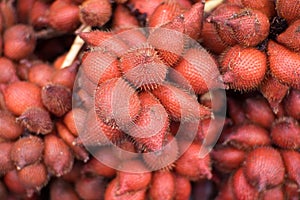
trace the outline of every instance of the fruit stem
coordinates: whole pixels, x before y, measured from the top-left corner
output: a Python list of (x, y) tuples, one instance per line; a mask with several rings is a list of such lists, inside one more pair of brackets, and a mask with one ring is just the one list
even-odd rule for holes
[[(67, 54), (65, 59), (60, 68), (62, 69), (63, 68), (70, 66), (73, 62), (78, 54), (84, 43), (84, 41), (77, 35), (70, 49)], [(91, 30), (91, 27), (89, 26), (83, 25), (77, 30), (80, 30), (82, 32), (87, 32)], [(78, 34), (78, 31), (75, 32)]]
[(213, 10), (225, 0), (212, 0), (210, 1), (209, 1), (205, 3), (204, 11), (207, 13), (211, 12)]

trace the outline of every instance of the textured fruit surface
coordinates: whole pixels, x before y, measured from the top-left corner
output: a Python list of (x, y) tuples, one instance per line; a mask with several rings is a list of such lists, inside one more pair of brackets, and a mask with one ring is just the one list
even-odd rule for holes
[(256, 149), (249, 153), (246, 159), (246, 163), (244, 167), (244, 172), (247, 179), (250, 184), (256, 187), (260, 192), (268, 187), (273, 187), (283, 183), (285, 170), (283, 161), (279, 152), (273, 148), (269, 147), (262, 147)]
[(224, 82), (228, 84), (231, 89), (240, 90), (250, 90), (258, 87), (263, 79), (267, 69), (267, 62), (265, 54), (254, 48), (244, 48), (240, 46), (234, 46), (227, 51), (221, 61), (221, 70), (223, 74), (222, 77)]
[(273, 143), (281, 147), (281, 148), (290, 149), (298, 149), (300, 146), (300, 127), (297, 121), (292, 118), (286, 117), (288, 118), (281, 118), (275, 121), (272, 127), (270, 132), (272, 139)]
[(249, 199), (253, 200), (258, 199), (259, 194), (257, 190), (248, 183), (247, 178), (246, 178), (242, 168), (241, 168), (235, 172), (232, 178), (232, 185), (233, 191), (235, 198), (240, 199)]
[(150, 45), (146, 45), (135, 49), (129, 50), (129, 52), (123, 55), (120, 59), (120, 63), (119, 65), (123, 76), (127, 80), (137, 88), (141, 88), (145, 90), (150, 90), (155, 88), (163, 82), (166, 76), (167, 68), (164, 64), (160, 59), (158, 55), (156, 50)]
[(288, 27), (285, 32), (281, 33), (276, 39), (278, 42), (284, 45), (292, 50), (299, 52), (300, 50), (300, 20), (297, 20)]
[(280, 45), (273, 41), (269, 41), (268, 46), (268, 50), (270, 69), (272, 73), (280, 82), (289, 86), (298, 87), (300, 87), (300, 55), (288, 49), (281, 45)]
[(129, 129), (129, 133), (139, 145), (141, 145), (146, 149), (152, 151), (160, 150), (163, 146), (163, 142), (165, 138), (166, 133), (169, 126), (169, 118), (167, 113), (163, 106), (160, 103), (152, 94), (147, 92), (142, 92), (139, 96), (141, 103), (141, 112), (134, 126)]
[(122, 79), (111, 79), (99, 85), (96, 90), (95, 97), (95, 110), (100, 119), (109, 125), (117, 126), (123, 129), (135, 120), (139, 113), (141, 108), (140, 101), (138, 96), (135, 90), (126, 82)]
[(182, 86), (184, 86), (186, 81), (193, 89), (196, 94), (202, 94), (206, 92), (210, 89), (212, 89), (218, 86), (217, 78), (220, 72), (217, 69), (217, 64), (213, 57), (208, 54), (204, 49), (191, 48), (184, 54), (182, 60), (174, 67), (175, 71), (171, 71), (171, 78), (177, 83)]
[(39, 87), (32, 83), (23, 81), (19, 81), (9, 85), (6, 89), (5, 93), (4, 94), (5, 102), (8, 109), (12, 112), (17, 115), (21, 115), (27, 108), (35, 106), (36, 107), (43, 107), (42, 101), (41, 98), (41, 91)]

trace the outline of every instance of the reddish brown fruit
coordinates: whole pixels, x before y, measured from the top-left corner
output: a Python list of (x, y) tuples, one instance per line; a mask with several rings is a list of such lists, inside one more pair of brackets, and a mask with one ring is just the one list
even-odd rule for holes
[(227, 181), (226, 183), (222, 184), (222, 185), (218, 194), (218, 195), (215, 200), (231, 200), (236, 198), (234, 192), (233, 194), (232, 178), (233, 180), (232, 176), (230, 176)]
[(203, 49), (197, 48), (191, 48), (183, 55), (183, 59), (174, 67), (175, 71), (171, 71), (171, 78), (179, 85), (184, 87), (185, 84), (189, 84), (193, 89), (196, 94), (203, 94), (209, 90), (219, 86), (217, 80), (219, 73), (217, 63), (212, 56)]
[(179, 149), (177, 139), (170, 135), (168, 135), (163, 142), (163, 147), (160, 149), (154, 152), (147, 152), (143, 153), (143, 158), (147, 166), (152, 170), (156, 170), (160, 169), (171, 170), (174, 166), (174, 162), (178, 159), (179, 155)]
[(6, 186), (9, 190), (10, 191), (17, 194), (22, 194), (22, 195), (27, 192), (26, 191), (24, 185), (21, 183), (17, 173), (19, 172), (15, 169), (10, 171), (5, 174), (3, 180)]
[(28, 136), (30, 137), (25, 137), (21, 138), (15, 142), (11, 150), (11, 159), (19, 171), (21, 169), (28, 165), (30, 165), (38, 161), (42, 158), (43, 151), (44, 149), (44, 145), (43, 141), (39, 137), (33, 136)]
[(168, 200), (172, 200), (175, 196), (175, 189), (176, 185), (175, 181), (175, 177), (173, 173), (174, 172), (162, 171), (156, 171), (158, 172), (154, 172), (152, 180), (151, 185), (149, 192), (150, 199), (156, 200), (163, 199)]
[(244, 108), (246, 116), (249, 120), (263, 127), (268, 129), (269, 128), (272, 126), (272, 122), (274, 121), (275, 117), (270, 107), (269, 106), (267, 101), (263, 98), (247, 98), (244, 103)]
[[(143, 47), (143, 45), (146, 45), (147, 39), (146, 32), (144, 29), (132, 28), (128, 28), (126, 29), (121, 29), (116, 31), (117, 36), (129, 47), (128, 51), (130, 51), (130, 49), (135, 49), (139, 47)], [(126, 51), (125, 53), (127, 53)]]
[(296, 149), (300, 148), (300, 127), (298, 123), (295, 119), (288, 117), (284, 117), (275, 121), (272, 127), (270, 132), (272, 139), (273, 143), (284, 149)]
[(178, 175), (176, 175), (175, 178), (175, 196), (174, 194), (175, 200), (185, 200), (189, 199), (191, 195), (192, 187), (190, 181), (186, 178), (182, 176)]
[(16, 78), (16, 69), (14, 64), (11, 60), (4, 57), (0, 57), (0, 72), (1, 70), (0, 79), (0, 83), (8, 83), (12, 81), (12, 80)]
[[(95, 158), (92, 158), (86, 163), (82, 169), (82, 173), (87, 175), (96, 175), (105, 177), (110, 178), (114, 177), (116, 173), (116, 170), (104, 164)], [(117, 159), (116, 161), (118, 162)], [(109, 154), (108, 156), (110, 156)]]
[(234, 33), (231, 27), (226, 24), (225, 21), (226, 20), (233, 16), (238, 14), (239, 13), (241, 9), (240, 6), (236, 5), (232, 5), (228, 4), (224, 3), (226, 4), (222, 4), (215, 9), (207, 19), (208, 22), (212, 22), (217, 25), (216, 26), (216, 27), (218, 34), (224, 43), (230, 46), (237, 44), (237, 42), (234, 36)]
[(118, 195), (117, 192), (119, 187), (118, 186), (118, 182), (117, 178), (115, 178), (109, 183), (106, 189), (104, 199), (117, 200), (126, 200), (130, 199), (135, 200), (142, 200), (146, 199), (146, 189), (144, 189), (137, 191), (125, 193), (122, 195)]
[(285, 185), (284, 186), (284, 190), (286, 194), (286, 199), (292, 200), (294, 199), (296, 200), (299, 196), (299, 188), (297, 184), (290, 181), (286, 181)]
[(279, 34), (276, 40), (280, 43), (284, 45), (294, 51), (299, 52), (300, 50), (300, 33), (299, 29), (300, 25), (300, 19), (290, 25), (283, 33)]
[(185, 28), (184, 33), (188, 35), (190, 37), (195, 40), (198, 40), (200, 37), (202, 27), (203, 19), (204, 7), (204, 3), (202, 2), (197, 2), (199, 3), (195, 3), (188, 11), (184, 13), (184, 24)]
[(230, 147), (222, 147), (224, 148), (215, 149), (215, 150), (211, 152), (211, 157), (214, 162), (214, 166), (219, 170), (226, 173), (231, 172), (234, 170), (239, 168), (244, 161), (246, 157), (246, 153), (244, 151)]
[[(275, 78), (282, 83), (293, 87), (300, 87), (300, 55), (272, 41), (269, 41), (268, 46), (268, 53), (269, 57), (270, 69)], [(286, 60), (284, 61), (286, 62), (282, 62), (282, 59)]]
[(204, 178), (211, 179), (212, 177), (210, 166), (210, 158), (207, 154), (204, 158), (200, 158), (199, 155), (201, 147), (199, 144), (193, 143), (188, 147), (188, 148), (176, 162), (175, 165), (175, 171), (179, 174), (188, 178), (191, 180), (199, 180), (200, 178)]
[(72, 104), (72, 94), (69, 88), (66, 87), (61, 85), (55, 84), (48, 84), (42, 88), (41, 97), (42, 97), (42, 101), (47, 110), (57, 116), (60, 117), (62, 116), (70, 110), (71, 110)]
[(74, 182), (72, 183), (76, 182), (76, 180), (80, 179), (80, 178), (82, 175), (82, 169), (85, 164), (86, 163), (80, 162), (82, 161), (77, 161), (76, 163), (75, 161), (71, 171), (64, 175), (63, 175), (61, 179), (62, 179), (68, 182)]
[(80, 108), (75, 108), (71, 110), (64, 116), (64, 117), (63, 121), (66, 126), (75, 137), (77, 137), (79, 132), (81, 132), (83, 129), (86, 117), (86, 111)]
[(257, 125), (253, 124), (244, 124), (237, 126), (232, 132), (226, 139), (225, 143), (228, 143), (235, 147), (239, 149), (251, 149), (255, 148), (259, 146), (267, 146), (271, 144), (271, 140), (269, 134), (267, 130)]
[(41, 108), (35, 107), (30, 107), (17, 118), (16, 119), (17, 122), (21, 124), (24, 128), (28, 129), (28, 130), (37, 134), (46, 134), (50, 133), (53, 129), (53, 123), (50, 117), (50, 116), (49, 112)]
[(278, 186), (273, 188), (272, 188), (264, 191), (263, 194), (263, 198), (261, 199), (266, 200), (270, 200), (274, 199), (283, 200), (285, 199), (285, 195), (283, 189), (283, 187), (282, 186)]
[(118, 29), (122, 29), (137, 28), (139, 27), (139, 23), (135, 16), (131, 14), (129, 10), (123, 5), (117, 5), (117, 6), (114, 12), (113, 22), (113, 29), (117, 30)]
[(184, 90), (170, 84), (163, 84), (165, 85), (161, 85), (156, 89), (151, 92), (158, 98), (169, 114), (171, 119), (175, 121), (188, 121), (194, 119), (202, 119), (211, 117), (211, 113), (210, 109), (198, 103), (198, 102), (194, 96)]
[(201, 44), (209, 50), (213, 52), (213, 53), (220, 54), (228, 47), (227, 44), (224, 43), (218, 34), (215, 24), (211, 23), (205, 21), (204, 23), (203, 21), (203, 26), (201, 34)]
[(291, 22), (296, 20), (300, 18), (300, 5), (298, 1), (296, 0), (279, 0), (277, 1), (276, 2), (276, 6), (277, 14), (281, 17), (285, 18), (288, 22)]
[(244, 48), (240, 46), (234, 46), (227, 51), (222, 59), (221, 64), (221, 72), (223, 73), (222, 77), (224, 82), (229, 85), (230, 89), (241, 90), (250, 90), (258, 87), (265, 75), (267, 68), (267, 64), (266, 55), (258, 50), (254, 48)]
[(247, 119), (242, 106), (241, 102), (236, 100), (236, 99), (229, 97), (227, 97), (228, 114), (233, 121), (235, 125), (244, 123)]
[(265, 78), (265, 79), (260, 86), (260, 91), (263, 95), (268, 101), (275, 114), (277, 114), (278, 113), (279, 105), (287, 93), (289, 88), (288, 86), (282, 84), (275, 78), (271, 75), (267, 75)]
[(234, 36), (237, 42), (242, 45), (247, 46), (255, 46), (262, 42), (262, 41), (268, 37), (270, 25), (268, 17), (263, 13), (257, 10), (245, 9), (246, 10), (241, 10), (238, 14), (230, 17), (225, 23), (226, 24), (231, 27), (234, 33)]
[(166, 1), (157, 6), (155, 10), (149, 18), (148, 25), (150, 27), (160, 27), (170, 22), (183, 11), (180, 10), (182, 9), (179, 4), (175, 1)]
[(11, 114), (12, 113), (6, 111), (0, 110), (0, 138), (7, 140), (12, 140), (16, 139), (21, 135), (23, 131), (22, 127), (18, 124), (17, 125), (15, 117)]
[(30, 107), (38, 107), (42, 108), (43, 106), (41, 98), (41, 90), (39, 87), (32, 83), (20, 81), (21, 82), (16, 82), (9, 85), (6, 89), (4, 93), (5, 102), (8, 109), (16, 115), (20, 115), (26, 110)]
[(144, 148), (150, 151), (156, 151), (162, 149), (163, 143), (167, 130), (169, 126), (169, 120), (167, 112), (157, 99), (150, 93), (146, 92), (142, 92), (139, 96), (141, 103), (141, 111), (139, 116), (134, 125), (130, 128), (128, 134), (132, 135), (136, 142)]
[(123, 171), (118, 171), (117, 174), (117, 179), (119, 183), (119, 187), (117, 191), (116, 192), (117, 195), (123, 195), (127, 193), (132, 192), (138, 191), (144, 189), (146, 189), (149, 184), (150, 184), (151, 178), (151, 172), (147, 172), (147, 170), (145, 166), (141, 161), (137, 160), (134, 160), (130, 161), (126, 161), (121, 164), (124, 169), (131, 169), (131, 170), (135, 168), (142, 171), (146, 171), (146, 172), (137, 172), (135, 173)]
[(0, 174), (3, 175), (9, 171), (14, 169), (14, 166), (10, 156), (13, 143), (9, 142), (1, 142), (0, 145), (1, 150), (0, 159)]
[(5, 56), (14, 60), (18, 60), (23, 59), (27, 57), (34, 51), (36, 44), (36, 37), (33, 28), (30, 26), (21, 24), (17, 24), (5, 30), (3, 37), (4, 41), (5, 41), (4, 46), (4, 52)]
[(135, 48), (130, 50), (120, 58), (120, 62), (119, 65), (124, 78), (128, 80), (133, 86), (137, 88), (141, 88), (145, 90), (151, 90), (161, 84), (164, 80), (166, 76), (167, 72), (167, 68), (164, 64), (160, 59), (158, 55), (156, 50), (150, 45), (143, 45), (145, 46)]
[(300, 186), (300, 156), (299, 152), (291, 150), (289, 151), (283, 151), (281, 152), (283, 160), (285, 165), (288, 178), (290, 180), (297, 183), (298, 187)]
[(62, 69), (57, 70), (53, 75), (52, 78), (52, 83), (61, 85), (67, 87), (72, 90), (72, 89), (74, 86), (74, 82), (76, 78), (77, 72), (78, 67), (79, 63), (78, 61), (74, 61), (71, 65)]
[(47, 170), (44, 164), (42, 163), (34, 163), (36, 164), (29, 165), (23, 168), (19, 171), (18, 172), (18, 176), (21, 183), (23, 184), (27, 191), (27, 193), (32, 193), (32, 192), (37, 190), (38, 191), (47, 184), (48, 180), (48, 175)]
[(16, 10), (14, 4), (13, 6), (14, 1), (2, 1), (0, 5), (1, 14), (3, 17), (3, 28), (7, 29), (16, 24), (18, 19), (17, 20), (17, 15)]
[(76, 5), (64, 0), (55, 0), (51, 5), (49, 9), (49, 13), (48, 18), (50, 26), (55, 29), (59, 31), (66, 32), (70, 32), (76, 29), (76, 28), (79, 24), (80, 20), (79, 19), (79, 7)]
[(89, 159), (89, 154), (85, 148), (81, 146), (74, 145), (75, 138), (71, 133), (62, 123), (58, 122), (56, 122), (56, 127), (58, 134), (63, 141), (70, 147), (75, 155), (75, 156), (78, 160), (82, 160), (83, 162), (87, 162)]
[(64, 200), (79, 200), (79, 198), (77, 194), (73, 188), (71, 184), (61, 179), (57, 179), (53, 181), (50, 186), (50, 196), (51, 200), (59, 200), (63, 199)]
[(87, 146), (102, 146), (107, 144), (111, 142), (115, 143), (122, 140), (124, 136), (124, 135), (120, 130), (105, 123), (100, 119), (98, 119), (96, 115), (94, 110), (92, 108), (87, 115), (86, 120), (82, 122), (87, 124), (83, 125), (86, 127), (79, 132), (79, 137), (75, 140), (75, 144), (83, 144)]
[(30, 14), (30, 12), (35, 1), (36, 0), (30, 0), (25, 2), (23, 1), (17, 1), (16, 6), (18, 16), (18, 20), (22, 23), (26, 23), (28, 22), (28, 18)]
[(256, 1), (246, 0), (241, 0), (241, 2), (243, 5), (244, 6), (253, 9), (258, 10), (265, 14), (268, 18), (272, 18), (275, 14), (275, 3), (271, 1), (267, 0)]
[(133, 11), (137, 11), (142, 14), (146, 15), (147, 19), (152, 15), (155, 10), (163, 1), (164, 0), (146, 0), (148, 1), (140, 0), (129, 0), (128, 3), (132, 8)]
[(82, 177), (82, 178), (77, 180), (75, 184), (75, 189), (79, 196), (83, 199), (89, 199), (100, 200), (104, 198), (105, 187), (106, 185), (105, 180), (102, 178), (104, 177), (96, 176), (94, 177)]
[(54, 72), (54, 68), (51, 66), (47, 64), (43, 63), (39, 63), (34, 65), (29, 69), (28, 76), (28, 81), (36, 84), (41, 87), (45, 86), (45, 85), (51, 81), (51, 78)]
[(300, 90), (292, 89), (289, 93), (284, 103), (284, 109), (287, 114), (297, 120), (300, 120)]
[[(117, 57), (113, 55), (109, 52), (104, 50), (96, 50), (98, 51), (94, 51), (87, 53), (85, 59), (83, 60), (82, 67), (84, 73), (89, 80), (96, 84), (98, 83), (100, 84), (110, 79), (115, 78), (121, 77), (121, 74), (118, 67), (118, 62), (116, 58)], [(91, 88), (94, 89), (95, 91), (95, 88)]]
[(72, 169), (73, 163), (73, 155), (69, 147), (65, 144), (63, 140), (53, 134), (50, 134), (45, 136), (44, 141), (45, 146), (44, 151), (44, 162), (49, 172), (58, 177), (63, 175), (67, 173)]
[(42, 28), (47, 26), (49, 22), (47, 16), (48, 11), (49, 13), (49, 4), (46, 3), (42, 1), (35, 1), (32, 6), (29, 14), (28, 19), (29, 23), (35, 27), (36, 28)]
[(150, 30), (151, 32), (148, 38), (148, 42), (158, 51), (158, 54), (165, 64), (169, 66), (173, 66), (177, 63), (181, 56), (183, 52), (184, 48), (184, 30), (184, 20), (182, 16), (178, 16), (180, 17), (177, 17), (172, 21), (164, 25), (160, 28)]
[(101, 27), (102, 26), (109, 21), (110, 18), (112, 14), (112, 7), (109, 0), (86, 0), (81, 4), (79, 13), (81, 22), (89, 26), (97, 26)]
[(113, 36), (113, 32), (107, 32), (103, 31), (95, 30), (96, 31), (84, 32), (79, 33), (79, 35), (88, 45), (95, 46), (99, 46), (101, 43), (107, 39), (111, 38)]
[(242, 168), (241, 168), (235, 172), (232, 176), (232, 186), (234, 195), (236, 199), (242, 199), (253, 200), (258, 199), (259, 195), (259, 192), (253, 187), (248, 183), (247, 178), (246, 178)]
[(285, 169), (280, 153), (276, 150), (270, 147), (261, 147), (254, 150), (248, 154), (245, 162), (244, 171), (246, 177), (248, 181), (251, 185), (257, 187), (258, 191), (262, 191), (267, 188), (277, 186), (283, 182), (285, 173)]
[(126, 82), (122, 79), (116, 79), (111, 79), (99, 85), (96, 90), (95, 97), (95, 106), (96, 112), (98, 117), (106, 123), (113, 126), (117, 126), (122, 129), (124, 127), (126, 131), (126, 127), (135, 120), (139, 113), (141, 108), (139, 99), (135, 90)]

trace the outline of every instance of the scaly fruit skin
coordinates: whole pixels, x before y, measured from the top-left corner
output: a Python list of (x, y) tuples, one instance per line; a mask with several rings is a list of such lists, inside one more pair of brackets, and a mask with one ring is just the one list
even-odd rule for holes
[(244, 46), (255, 46), (262, 42), (262, 41), (268, 37), (270, 25), (268, 17), (263, 13), (257, 10), (245, 9), (246, 10), (241, 10), (236, 16), (232, 16), (232, 17), (228, 19), (227, 23), (232, 29), (234, 33), (235, 38), (238, 43)]
[(17, 169), (21, 169), (26, 166), (34, 163), (42, 159), (43, 152), (44, 148), (44, 144), (42, 140), (38, 137), (34, 136), (28, 136), (30, 137), (25, 137), (21, 138), (15, 142), (11, 150), (11, 159), (14, 163)]
[(284, 45), (290, 49), (294, 51), (299, 52), (300, 50), (300, 19), (291, 24), (285, 31), (277, 36), (276, 40), (280, 43)]
[(151, 92), (159, 99), (161, 103), (165, 108), (169, 115), (172, 120), (177, 121), (188, 121), (208, 118), (212, 115), (210, 109), (198, 103), (198, 102), (193, 95), (186, 91), (181, 89), (174, 85), (170, 84), (163, 84), (165, 85), (161, 85), (156, 89)]
[(295, 89), (291, 89), (284, 102), (284, 107), (287, 114), (297, 120), (300, 120), (300, 91)]
[(267, 101), (263, 98), (248, 98), (245, 100), (244, 107), (245, 113), (247, 118), (251, 121), (267, 129), (270, 128), (275, 118), (274, 114)]
[(275, 114), (277, 114), (279, 105), (283, 99), (286, 95), (289, 89), (289, 87), (279, 82), (273, 75), (269, 74), (268, 73), (260, 86), (260, 91), (264, 97), (268, 100), (270, 106)]
[(150, 90), (155, 88), (159, 85), (163, 83), (167, 73), (167, 67), (161, 60), (158, 55), (157, 51), (150, 45), (143, 45), (142, 47), (138, 47), (131, 50), (124, 54), (120, 59), (119, 66), (121, 70), (123, 77), (130, 82), (133, 86), (137, 88), (141, 88), (144, 90)]
[(152, 94), (147, 92), (142, 92), (139, 96), (141, 103), (141, 112), (134, 126), (130, 128), (128, 134), (130, 134), (138, 144), (144, 146), (142, 147), (150, 151), (155, 151), (160, 150), (163, 146), (163, 142), (165, 138), (169, 125), (169, 117), (166, 111), (159, 101), (159, 100), (155, 98)]
[(273, 41), (269, 41), (268, 46), (269, 63), (271, 72), (278, 81), (286, 85), (298, 88), (300, 88), (300, 56), (296, 53)]
[(276, 1), (276, 7), (277, 13), (279, 16), (284, 18), (290, 23), (300, 18), (300, 5), (298, 0), (280, 0)]
[(219, 73), (217, 63), (213, 57), (203, 49), (197, 48), (191, 48), (184, 54), (182, 60), (180, 60), (178, 64), (174, 67), (175, 71), (170, 71), (171, 78), (178, 84), (184, 87), (186, 84), (191, 86), (196, 94), (203, 94), (209, 90), (218, 87), (217, 80)]
[(156, 200), (161, 199), (170, 200), (174, 198), (175, 192), (175, 178), (172, 172), (164, 171), (157, 171), (156, 173), (155, 171), (152, 180), (151, 187), (149, 193), (150, 199)]
[(211, 163), (209, 154), (202, 158), (199, 157), (199, 153), (201, 148), (200, 144), (192, 143), (188, 148), (182, 155), (175, 163), (175, 171), (179, 174), (188, 178), (191, 180), (199, 180), (200, 178), (204, 178), (211, 179), (212, 177), (211, 171), (210, 168)]
[(232, 47), (226, 52), (221, 60), (221, 72), (223, 73), (222, 77), (224, 82), (232, 89), (244, 91), (251, 90), (257, 88), (262, 81), (265, 75), (267, 68), (267, 62), (266, 55), (262, 52), (254, 48), (250, 47), (246, 48), (237, 45)]
[(297, 183), (298, 187), (300, 186), (300, 156), (299, 152), (292, 150), (286, 150), (281, 152), (282, 157), (285, 164), (286, 169), (287, 173), (288, 179), (296, 183)]
[(242, 199), (253, 200), (258, 199), (259, 195), (259, 192), (251, 185), (249, 183), (242, 168), (241, 168), (237, 170), (232, 177), (232, 188), (234, 195), (236, 199)]
[[(139, 98), (136, 91), (124, 80), (120, 78), (114, 78), (116, 79), (111, 79), (99, 85), (98, 86), (95, 93), (95, 110), (97, 114), (97, 117), (105, 123), (113, 127), (118, 127), (126, 131), (129, 125), (134, 121), (140, 112), (141, 107)], [(124, 103), (124, 97), (127, 98)]]
[(226, 24), (225, 21), (226, 20), (232, 16), (235, 15), (240, 12), (241, 8), (241, 7), (237, 5), (225, 4), (221, 4), (220, 6), (215, 9), (207, 19), (208, 22), (213, 23), (216, 25), (216, 29), (222, 41), (226, 44), (230, 46), (236, 45), (237, 43), (237, 41), (234, 36), (234, 33), (231, 27)]
[(284, 117), (276, 120), (273, 124), (270, 134), (272, 138), (273, 143), (282, 148), (287, 149), (299, 149), (300, 147), (300, 127), (297, 121), (294, 119), (290, 117)]
[(250, 184), (260, 191), (262, 191), (269, 187), (275, 187), (284, 182), (285, 169), (284, 164), (279, 151), (271, 147), (261, 147), (252, 151), (248, 154), (245, 162), (244, 169), (245, 176)]

